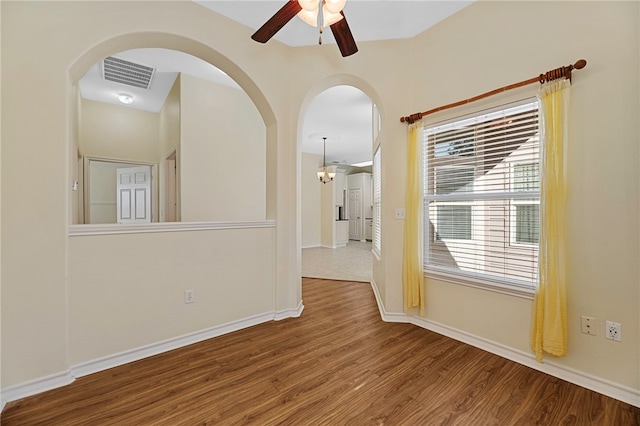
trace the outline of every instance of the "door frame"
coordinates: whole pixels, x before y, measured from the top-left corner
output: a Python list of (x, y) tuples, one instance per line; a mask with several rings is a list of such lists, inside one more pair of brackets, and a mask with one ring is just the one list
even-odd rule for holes
[(158, 222), (158, 186), (156, 181), (157, 177), (157, 163), (141, 161), (92, 156), (88, 156), (83, 156), (84, 171), (83, 176), (83, 207), (84, 224), (90, 223), (90, 164), (92, 161), (97, 162), (123, 164), (134, 166), (149, 166), (151, 170), (151, 207), (152, 217), (151, 222)]
[[(164, 159), (165, 165), (165, 179), (164, 200), (164, 222), (175, 222), (179, 221), (178, 206), (178, 193), (179, 189), (178, 182), (178, 172), (177, 149), (173, 149)], [(173, 165), (173, 173), (169, 170)], [(171, 204), (173, 200), (174, 205)]]

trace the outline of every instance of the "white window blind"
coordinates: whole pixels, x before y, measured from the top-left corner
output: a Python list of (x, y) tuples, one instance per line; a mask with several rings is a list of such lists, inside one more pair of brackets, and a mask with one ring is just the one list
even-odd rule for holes
[(426, 128), (424, 132), (424, 238), (425, 242), (424, 261), (426, 270), (517, 286), (532, 287), (536, 285), (539, 230), (539, 170), (538, 105), (536, 101), (510, 107), (441, 125)]
[(373, 232), (372, 241), (373, 250), (379, 257), (381, 250), (381, 178), (380, 155), (381, 148), (378, 148), (373, 159)]

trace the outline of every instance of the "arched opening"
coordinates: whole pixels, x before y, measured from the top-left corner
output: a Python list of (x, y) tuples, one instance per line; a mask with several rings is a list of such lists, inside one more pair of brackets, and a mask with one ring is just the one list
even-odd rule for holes
[[(375, 146), (381, 142), (378, 138), (380, 121), (374, 92), (364, 83), (349, 76), (339, 76), (329, 83), (321, 84), (307, 95), (301, 112), (298, 136), (300, 190), (299, 194), (300, 210), (301, 271), (303, 276), (371, 282), (372, 277), (373, 199), (372, 163)], [(316, 177), (316, 171), (325, 164), (336, 174), (332, 181), (324, 183)]]
[[(125, 207), (143, 222), (183, 222), (259, 220), (275, 218), (274, 200), (268, 199), (267, 194), (275, 192), (275, 172), (269, 169), (269, 150), (275, 150), (275, 118), (262, 93), (246, 74), (228, 59), (210, 48), (192, 40), (177, 36), (153, 33), (119, 36), (91, 49), (70, 68), (70, 79), (75, 95), (71, 100), (73, 143), (70, 148), (74, 190), (72, 194), (70, 223), (124, 223)], [(132, 87), (130, 81), (105, 81), (103, 69), (105, 57), (126, 62), (117, 73), (134, 63), (153, 69), (149, 88)], [(123, 167), (150, 166), (149, 186), (142, 189), (116, 186), (116, 172), (120, 163)], [(241, 196), (225, 188), (229, 180), (245, 184), (252, 196)], [(128, 105), (118, 104), (117, 94), (133, 97), (133, 103)], [(147, 203), (141, 202), (135, 198), (135, 193), (147, 195)], [(136, 205), (148, 214), (137, 214)], [(110, 183), (105, 186), (98, 183), (104, 180)]]
[[(66, 90), (69, 137), (66, 147), (71, 161), (67, 163), (69, 178), (77, 155), (74, 149), (79, 140), (78, 81), (89, 69), (104, 58), (134, 49), (162, 48), (179, 51), (199, 58), (225, 72), (244, 90), (256, 109), (264, 128), (264, 148), (261, 180), (263, 199), (259, 220), (235, 216), (191, 221), (182, 224), (156, 223), (125, 226), (117, 224), (75, 225), (69, 219), (66, 260), (70, 277), (67, 285), (68, 361), (73, 366), (125, 351), (137, 354), (136, 348), (169, 340), (178, 345), (187, 344), (203, 337), (227, 332), (226, 323), (245, 327), (274, 319), (299, 315), (302, 309), (297, 284), (277, 279), (279, 263), (287, 263), (287, 256), (279, 253), (275, 241), (282, 233), (276, 224), (275, 207), (281, 194), (276, 187), (276, 158), (278, 137), (275, 115), (263, 94), (245, 72), (228, 59), (208, 46), (181, 36), (153, 33), (142, 33), (115, 37), (85, 51), (70, 67)], [(238, 189), (233, 196), (243, 196), (240, 178), (228, 179), (229, 174), (215, 175), (196, 184), (198, 190), (210, 184), (233, 184)], [(118, 315), (97, 331), (96, 325), (117, 311)], [(238, 133), (234, 139), (223, 142), (240, 144), (242, 126), (236, 125)], [(172, 159), (172, 154), (165, 151), (157, 158)], [(192, 147), (191, 157), (203, 156)], [(207, 172), (218, 172), (220, 168), (212, 167)], [(181, 154), (187, 155), (184, 145)], [(119, 358), (115, 363), (127, 361)]]

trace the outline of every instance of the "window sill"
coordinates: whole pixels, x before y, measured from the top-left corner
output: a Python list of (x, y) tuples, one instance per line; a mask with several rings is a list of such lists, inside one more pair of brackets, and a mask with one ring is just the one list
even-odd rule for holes
[(429, 279), (434, 279), (460, 285), (486, 290), (532, 300), (535, 293), (535, 288), (509, 284), (449, 273), (433, 269), (424, 269), (424, 276)]

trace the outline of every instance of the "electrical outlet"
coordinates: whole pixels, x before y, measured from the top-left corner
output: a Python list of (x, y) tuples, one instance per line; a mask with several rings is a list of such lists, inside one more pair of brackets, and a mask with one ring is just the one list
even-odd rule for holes
[(195, 302), (195, 290), (193, 289), (188, 289), (190, 290), (185, 290), (185, 304), (191, 303)]
[(590, 335), (596, 335), (596, 319), (592, 317), (582, 316), (581, 319), (581, 329), (582, 333)]
[(394, 215), (395, 219), (399, 220), (403, 220), (406, 218), (405, 209), (401, 208), (396, 208), (394, 212)]
[(621, 341), (621, 324), (610, 321), (606, 321), (605, 336), (608, 340), (609, 339), (616, 341)]

